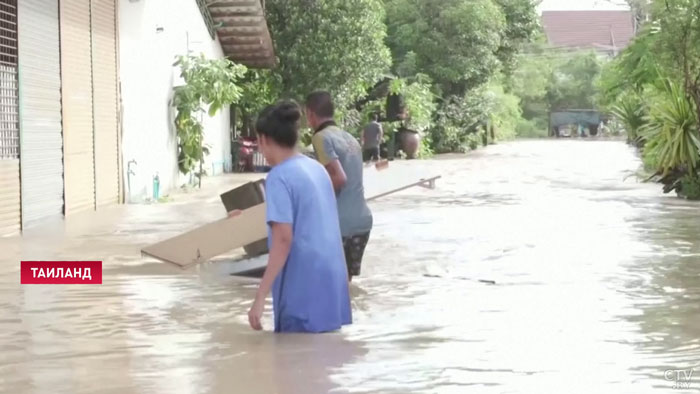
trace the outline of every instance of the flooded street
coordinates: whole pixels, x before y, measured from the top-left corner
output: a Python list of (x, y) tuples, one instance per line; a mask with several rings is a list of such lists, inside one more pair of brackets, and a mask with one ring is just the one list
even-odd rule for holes
[[(351, 284), (354, 323), (340, 333), (323, 335), (273, 335), (270, 303), (265, 315), (265, 334), (249, 330), (246, 313), (255, 293), (255, 280), (229, 276), (234, 262), (209, 263), (186, 271), (139, 256), (139, 248), (225, 214), (217, 195), (194, 196), (155, 206), (122, 206), (99, 217), (76, 219), (65, 228), (48, 234), (28, 234), (22, 239), (0, 239), (0, 393), (301, 393), (598, 393), (699, 392), (700, 376), (700, 205), (662, 194), (658, 185), (639, 183), (634, 175), (640, 164), (632, 148), (615, 141), (520, 141), (493, 146), (466, 156), (447, 156), (432, 160), (396, 163), (415, 173), (442, 174), (435, 190), (415, 188), (371, 202), (376, 221), (364, 260), (362, 275)], [(104, 260), (103, 285), (19, 286), (19, 259)]]

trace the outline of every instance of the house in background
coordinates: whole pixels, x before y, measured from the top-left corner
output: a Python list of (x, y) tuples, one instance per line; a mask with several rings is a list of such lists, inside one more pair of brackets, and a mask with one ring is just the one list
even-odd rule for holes
[(604, 56), (614, 57), (627, 47), (636, 34), (634, 17), (631, 11), (619, 10), (603, 10), (599, 11), (542, 11), (542, 24), (549, 43), (554, 48), (566, 50), (594, 50)]

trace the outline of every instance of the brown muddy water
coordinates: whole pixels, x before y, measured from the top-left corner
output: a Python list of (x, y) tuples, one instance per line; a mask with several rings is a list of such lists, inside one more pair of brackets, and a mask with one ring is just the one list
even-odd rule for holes
[[(139, 257), (138, 248), (224, 214), (216, 194), (190, 196), (162, 205), (120, 207), (102, 214), (73, 219), (67, 226), (29, 233), (22, 239), (0, 239), (0, 393), (321, 393), (334, 392), (383, 393), (596, 393), (698, 392), (700, 383), (700, 205), (662, 195), (657, 185), (641, 184), (632, 176), (640, 164), (633, 151), (621, 142), (583, 141), (524, 141), (494, 146), (465, 157), (454, 156), (399, 164), (413, 173), (437, 172), (443, 175), (435, 190), (412, 189), (374, 202), (375, 225), (360, 278), (352, 283), (354, 323), (339, 333), (323, 335), (277, 335), (250, 331), (245, 317), (255, 290), (255, 281), (230, 276), (232, 262), (209, 263), (187, 271)], [(104, 259), (103, 286), (19, 286), (19, 259)], [(269, 309), (265, 317), (266, 329), (273, 327)], [(495, 280), (495, 286), (477, 280)]]

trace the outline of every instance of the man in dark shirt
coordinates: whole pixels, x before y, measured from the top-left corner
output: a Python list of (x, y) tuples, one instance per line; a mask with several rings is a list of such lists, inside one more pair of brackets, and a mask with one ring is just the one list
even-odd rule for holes
[(362, 136), (363, 154), (365, 161), (378, 161), (380, 156), (380, 147), (383, 137), (383, 132), (381, 124), (378, 121), (378, 115), (374, 112), (371, 116), (371, 122), (365, 126)]

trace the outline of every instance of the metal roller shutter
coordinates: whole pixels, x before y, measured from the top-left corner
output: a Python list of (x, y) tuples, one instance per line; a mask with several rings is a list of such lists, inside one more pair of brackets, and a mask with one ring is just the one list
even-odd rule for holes
[(97, 208), (118, 203), (119, 197), (118, 121), (116, 35), (116, 6), (114, 0), (92, 0), (91, 5), (92, 35), (92, 62), (95, 147), (96, 201)]
[(17, 0), (0, 0), (0, 235), (16, 233), (20, 230), (21, 213), (20, 206), (19, 127), (17, 80)]
[(20, 229), (20, 193), (19, 170), (19, 159), (0, 159), (0, 235), (6, 235), (18, 233)]
[(21, 125), (21, 159), (22, 221), (25, 228), (29, 225), (47, 217), (58, 216), (63, 213), (63, 147), (61, 117), (61, 94), (58, 7), (58, 0), (18, 0), (19, 78)]
[(94, 144), (92, 98), (92, 81), (90, 0), (60, 0), (60, 24), (62, 83), (62, 97), (64, 141), (65, 211), (67, 216), (77, 212), (95, 208), (95, 191)]

